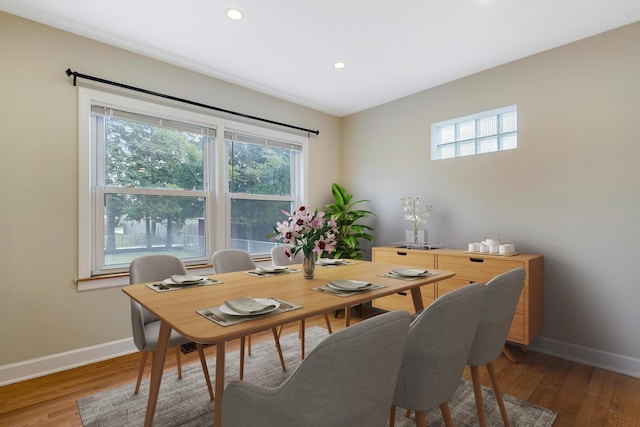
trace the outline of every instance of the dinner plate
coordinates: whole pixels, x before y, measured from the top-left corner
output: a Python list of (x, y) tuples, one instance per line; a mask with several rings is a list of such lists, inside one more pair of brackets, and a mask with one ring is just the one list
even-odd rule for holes
[(270, 265), (266, 266), (261, 266), (257, 267), (257, 270), (262, 272), (271, 273), (278, 273), (285, 272), (289, 270), (289, 268), (285, 266), (281, 266)]
[(402, 268), (396, 268), (392, 270), (391, 271), (391, 272), (397, 275), (405, 277), (417, 277), (425, 275), (429, 271), (427, 270), (420, 269)]
[(367, 290), (371, 288), (371, 283), (369, 282), (354, 280), (336, 280), (338, 281), (329, 282), (327, 286), (331, 288), (343, 291), (358, 292)]
[(333, 265), (344, 264), (344, 260), (343, 259), (323, 258), (319, 258), (318, 261), (319, 264), (324, 265)]
[(189, 276), (190, 280), (186, 280), (181, 283), (177, 283), (172, 280), (172, 278), (168, 278), (164, 280), (163, 281), (164, 284), (176, 286), (187, 286), (197, 284), (203, 282), (207, 280), (207, 277), (201, 276)]
[(276, 300), (268, 298), (254, 298), (254, 300), (262, 304), (267, 305), (274, 305), (274, 308), (270, 310), (256, 314), (242, 314), (237, 312), (233, 310), (225, 304), (223, 304), (218, 308), (222, 313), (234, 316), (258, 316), (266, 314), (272, 312), (280, 307), (280, 302)]

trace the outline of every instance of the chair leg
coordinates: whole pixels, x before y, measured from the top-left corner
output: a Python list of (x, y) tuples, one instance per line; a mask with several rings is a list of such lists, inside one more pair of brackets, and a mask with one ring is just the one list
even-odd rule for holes
[(345, 310), (345, 327), (351, 326), (350, 325), (350, 319), (351, 311), (351, 307), (346, 307)]
[(479, 366), (471, 366), (471, 372), (474, 392), (479, 424), (480, 427), (486, 427), (486, 419), (484, 411), (482, 393), (480, 379)]
[(206, 382), (210, 397), (213, 402), (214, 396), (206, 360), (204, 353), (204, 347), (202, 344), (196, 343), (196, 346), (199, 356), (202, 367)]
[(454, 426), (451, 414), (449, 407), (448, 402), (444, 402), (444, 403), (440, 405), (440, 408), (445, 424), (446, 427), (452, 427)]
[(244, 373), (245, 349), (245, 336), (240, 337), (240, 360), (239, 375), (239, 379), (243, 381)]
[(277, 329), (274, 327), (272, 330), (276, 346), (280, 360), (283, 371), (286, 371), (286, 368), (285, 363), (280, 344), (277, 334)]
[(495, 373), (493, 361), (487, 364), (487, 368), (493, 387), (495, 396), (499, 406), (505, 427), (509, 427), (510, 425), (506, 410), (503, 399), (501, 390)]
[(138, 394), (141, 383), (141, 381), (144, 371), (148, 354), (148, 352), (144, 351), (140, 353), (142, 353), (141, 360), (135, 389), (134, 394)]
[(394, 427), (395, 423), (396, 407), (395, 405), (392, 405), (390, 409), (389, 420), (388, 424), (389, 426), (390, 427)]
[(329, 334), (332, 334), (332, 330), (330, 320), (327, 313), (325, 313), (324, 316), (326, 324)]
[(176, 346), (175, 348), (176, 354), (176, 358), (178, 375), (178, 379), (182, 379), (182, 370), (181, 363), (180, 350), (180, 346)]
[(251, 335), (248, 335), (247, 337), (248, 355), (251, 356), (252, 354), (252, 348), (251, 339)]
[(426, 412), (424, 411), (415, 411), (415, 413), (416, 427), (426, 427)]
[(306, 329), (305, 324), (305, 320), (303, 319), (299, 321), (299, 332), (301, 344), (301, 360), (304, 360), (305, 356), (305, 331)]

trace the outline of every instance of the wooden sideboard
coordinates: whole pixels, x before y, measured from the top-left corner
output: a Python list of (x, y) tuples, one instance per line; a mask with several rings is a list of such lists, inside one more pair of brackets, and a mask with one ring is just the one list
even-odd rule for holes
[[(429, 269), (438, 269), (456, 272), (454, 277), (431, 285), (422, 287), (421, 292), (425, 308), (437, 297), (467, 284), (475, 282), (487, 282), (495, 276), (515, 268), (523, 268), (526, 273), (525, 283), (507, 339), (512, 342), (527, 346), (543, 330), (543, 255), (519, 254), (511, 256), (504, 256), (484, 254), (468, 254), (464, 250), (444, 249), (427, 250), (417, 249), (408, 249), (389, 246), (374, 247), (372, 251), (372, 261)], [(396, 294), (372, 301), (375, 307), (386, 310), (404, 309), (413, 312), (411, 294)]]

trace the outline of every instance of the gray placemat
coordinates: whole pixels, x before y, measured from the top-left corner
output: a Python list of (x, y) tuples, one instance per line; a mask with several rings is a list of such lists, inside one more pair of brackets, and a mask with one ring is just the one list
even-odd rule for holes
[(379, 289), (387, 287), (386, 285), (381, 285), (373, 284), (365, 290), (357, 291), (345, 291), (329, 287), (328, 285), (311, 288), (313, 290), (330, 294), (341, 297), (346, 297), (369, 292), (373, 290)]
[(224, 283), (222, 280), (208, 279), (200, 283), (193, 284), (189, 285), (174, 285), (166, 284), (161, 282), (159, 283), (147, 284), (146, 286), (153, 290), (157, 292), (165, 292), (186, 289), (203, 286), (215, 285)]

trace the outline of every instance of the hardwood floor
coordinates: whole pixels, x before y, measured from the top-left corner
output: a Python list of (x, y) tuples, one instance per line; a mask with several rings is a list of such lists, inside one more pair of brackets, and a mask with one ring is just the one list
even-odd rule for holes
[[(510, 347), (518, 363), (512, 363), (503, 355), (496, 363), (496, 370), (504, 393), (559, 412), (554, 426), (640, 426), (640, 379), (635, 378), (563, 360), (531, 351), (525, 352), (516, 347)], [(77, 399), (124, 384), (135, 381), (140, 355), (137, 353), (14, 384), (0, 387), (0, 426), (81, 426), (76, 404)], [(183, 365), (198, 363), (197, 351), (183, 356)], [(317, 317), (307, 321), (308, 326), (324, 326), (324, 317)], [(344, 319), (331, 317), (334, 330), (344, 328)], [(268, 332), (251, 336), (254, 342), (272, 338)], [(167, 358), (167, 369), (175, 369), (175, 358), (171, 352)], [(491, 386), (486, 370), (481, 368), (483, 385)], [(284, 333), (296, 333), (297, 324), (286, 325)], [(237, 339), (227, 345), (229, 351), (237, 350)], [(215, 357), (215, 347), (205, 350), (208, 357)], [(468, 367), (463, 376), (470, 381), (470, 373)], [(352, 323), (360, 320), (353, 314)]]

